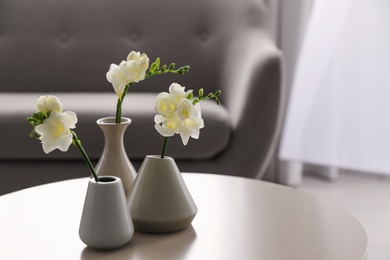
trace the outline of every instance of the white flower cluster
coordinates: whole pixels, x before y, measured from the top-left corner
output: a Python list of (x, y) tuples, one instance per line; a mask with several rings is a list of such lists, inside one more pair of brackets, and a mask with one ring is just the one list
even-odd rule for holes
[(46, 115), (49, 115), (42, 123), (36, 126), (35, 130), (40, 136), (39, 138), (42, 142), (42, 146), (45, 153), (47, 154), (56, 149), (66, 152), (72, 143), (73, 136), (71, 130), (76, 127), (77, 119), (76, 113), (70, 111), (62, 112), (62, 105), (58, 98), (54, 96), (41, 96), (36, 102), (36, 110)]
[(126, 86), (131, 83), (137, 83), (145, 78), (146, 71), (149, 67), (149, 60), (148, 56), (144, 53), (142, 54), (139, 52), (132, 51), (128, 56), (126, 61), (123, 60), (119, 65), (111, 64), (109, 70), (106, 75), (107, 80), (113, 85), (115, 91), (119, 98), (121, 98)]
[(187, 98), (192, 92), (192, 89), (186, 92), (185, 88), (176, 83), (172, 83), (169, 89), (169, 93), (165, 92), (160, 93), (156, 98), (155, 104), (155, 108), (158, 114), (155, 117), (155, 128), (162, 136), (167, 137), (173, 136), (175, 134), (180, 134), (182, 141), (185, 146), (188, 142), (190, 137), (197, 139), (199, 139), (200, 129), (204, 127), (204, 123), (201, 114), (200, 104), (198, 102), (195, 106), (192, 101)]

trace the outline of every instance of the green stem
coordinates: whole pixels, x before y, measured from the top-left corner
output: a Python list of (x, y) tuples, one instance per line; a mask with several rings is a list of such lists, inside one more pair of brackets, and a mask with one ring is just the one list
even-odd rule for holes
[(177, 71), (179, 70), (167, 70), (165, 71), (157, 71), (150, 74), (146, 74), (145, 76), (145, 80), (146, 79), (152, 76), (156, 75), (160, 75), (168, 73), (177, 74), (183, 74)]
[(165, 155), (166, 150), (169, 137), (165, 137), (164, 140), (163, 149), (162, 150), (161, 159), (163, 159)]
[(94, 168), (82, 145), (80, 140), (77, 137), (77, 136), (74, 131), (71, 131), (73, 138), (73, 144), (79, 149), (83, 156), (94, 178), (96, 182), (99, 182), (99, 180)]
[(122, 123), (121, 122), (122, 106), (122, 102), (123, 98), (122, 100), (118, 98), (116, 113), (116, 124)]
[(122, 104), (125, 97), (130, 87), (133, 83), (129, 83), (129, 84), (125, 86), (124, 90), (120, 98), (119, 97), (117, 102), (116, 117), (116, 124), (120, 124), (121, 123), (122, 111)]

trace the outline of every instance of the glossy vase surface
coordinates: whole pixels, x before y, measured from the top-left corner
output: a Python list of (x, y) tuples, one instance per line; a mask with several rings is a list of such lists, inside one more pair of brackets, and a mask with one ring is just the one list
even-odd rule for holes
[(197, 207), (190, 194), (179, 170), (174, 160), (170, 157), (165, 157), (162, 159), (158, 156), (146, 156), (128, 195), (128, 201), (130, 210), (133, 220), (135, 230), (150, 233), (165, 233), (178, 231), (189, 227), (197, 212)]
[(125, 149), (123, 140), (125, 131), (130, 124), (132, 119), (127, 118), (123, 118), (120, 124), (115, 124), (115, 117), (107, 117), (97, 120), (97, 123), (103, 132), (104, 136), (104, 149), (99, 161), (95, 168), (98, 176), (110, 175), (119, 177), (122, 181), (125, 191), (126, 195), (127, 195), (134, 180), (136, 175), (136, 171), (133, 166), (128, 157)]
[(79, 230), (80, 239), (87, 245), (92, 248), (98, 250), (111, 250), (119, 248), (123, 246), (129, 242), (133, 236), (134, 232), (134, 227), (128, 207), (126, 195), (125, 195), (121, 179), (114, 176), (101, 176), (98, 183), (94, 178), (89, 179), (88, 187), (81, 218)]

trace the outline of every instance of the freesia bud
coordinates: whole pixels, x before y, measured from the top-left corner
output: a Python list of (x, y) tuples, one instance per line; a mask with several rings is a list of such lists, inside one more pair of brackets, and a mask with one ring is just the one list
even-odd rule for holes
[(48, 95), (50, 96), (40, 96), (36, 102), (36, 109), (38, 112), (42, 112), (45, 114), (49, 112), (55, 111), (56, 112), (62, 112), (62, 104), (57, 97)]

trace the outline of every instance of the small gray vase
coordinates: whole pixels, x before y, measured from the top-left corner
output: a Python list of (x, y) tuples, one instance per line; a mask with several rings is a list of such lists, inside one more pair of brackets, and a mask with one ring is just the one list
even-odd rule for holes
[(130, 241), (134, 233), (134, 227), (128, 207), (126, 197), (121, 179), (114, 176), (101, 176), (98, 183), (94, 178), (90, 178), (85, 200), (79, 230), (79, 235), (81, 240), (90, 247), (97, 250), (111, 250), (119, 248), (123, 246)]
[(197, 213), (197, 208), (186, 186), (179, 170), (174, 160), (170, 157), (159, 158), (161, 157), (148, 155), (145, 159), (132, 186), (128, 195), (128, 202), (134, 225), (135, 230), (148, 233), (167, 233), (182, 230), (190, 226), (192, 221)]

